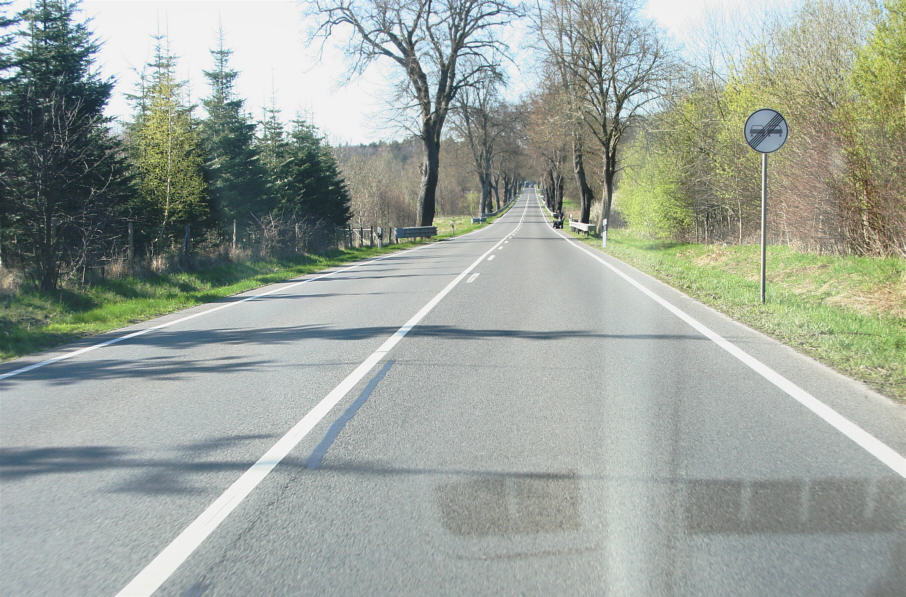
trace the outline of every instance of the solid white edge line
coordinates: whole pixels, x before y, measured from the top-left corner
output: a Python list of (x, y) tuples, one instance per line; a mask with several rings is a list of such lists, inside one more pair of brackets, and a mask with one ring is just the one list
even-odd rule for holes
[(561, 233), (552, 229), (573, 246), (589, 255), (703, 335), (758, 374), (798, 402), (902, 477), (906, 479), (906, 458), (811, 394), (767, 365), (752, 356), (699, 321), (615, 267), (590, 249)]
[(0, 381), (42, 367), (65, 360), (129, 339), (162, 329), (228, 308), (283, 291), (314, 281), (360, 268), (372, 262), (377, 261), (395, 253), (391, 253), (343, 268), (280, 286), (269, 291), (242, 298), (242, 299), (224, 304), (168, 322), (140, 330), (93, 345), (72, 351), (59, 356), (26, 366), (0, 375)]
[[(470, 273), (492, 252), (502, 243), (503, 239), (483, 254), (436, 295), (345, 378), (266, 452), (263, 456), (244, 473), (213, 502), (118, 593), (117, 597), (152, 595), (194, 551), (298, 444), (398, 343)], [(522, 215), (523, 220), (528, 206), (528, 201)]]
[[(226, 303), (210, 309), (158, 325), (146, 328), (93, 345), (85, 347), (48, 359), (19, 368), (0, 375), (0, 381), (99, 349), (181, 323), (231, 307), (293, 288), (300, 285), (360, 268), (389, 257), (426, 248), (435, 245), (427, 244), (400, 251), (396, 251), (374, 258), (365, 260), (346, 267), (303, 279), (271, 290), (266, 292), (243, 298), (237, 301)], [(476, 230), (451, 239), (456, 240), (488, 229), (490, 227), (480, 228)], [(491, 226), (499, 221), (498, 218)]]

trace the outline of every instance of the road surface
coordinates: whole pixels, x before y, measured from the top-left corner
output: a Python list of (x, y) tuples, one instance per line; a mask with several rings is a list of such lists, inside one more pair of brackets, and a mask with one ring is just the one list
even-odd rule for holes
[(139, 325), (72, 348), (0, 365), (0, 595), (311, 595), (332, 594), (905, 595), (906, 584), (906, 409), (736, 323), (602, 254), (582, 248), (550, 228), (530, 189), (503, 218), (479, 232), (273, 286)]

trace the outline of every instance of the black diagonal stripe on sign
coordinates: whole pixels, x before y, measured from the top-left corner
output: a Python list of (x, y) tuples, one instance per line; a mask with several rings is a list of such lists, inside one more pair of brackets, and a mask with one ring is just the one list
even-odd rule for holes
[(770, 132), (783, 118), (778, 114), (776, 112), (775, 115), (766, 123), (762, 127), (761, 132), (755, 135), (752, 139), (752, 147), (756, 148), (768, 137)]
[(752, 139), (752, 147), (757, 149), (757, 148), (769, 135), (773, 128), (777, 126), (783, 119), (780, 115), (775, 113), (775, 114), (762, 128), (761, 132), (755, 135)]
[(769, 120), (763, 127), (761, 132), (755, 135), (752, 139), (751, 146), (755, 149), (766, 139), (770, 131), (781, 122), (783, 121), (783, 117), (778, 113)]

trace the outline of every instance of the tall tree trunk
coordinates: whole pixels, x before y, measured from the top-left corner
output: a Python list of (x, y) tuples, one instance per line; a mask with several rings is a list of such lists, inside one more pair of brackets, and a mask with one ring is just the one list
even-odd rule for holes
[(495, 176), (493, 184), (491, 186), (491, 190), (493, 195), (493, 199), (491, 203), (491, 207), (495, 212), (500, 210), (501, 206), (500, 193), (500, 178), (502, 178), (499, 175)]
[(440, 142), (438, 137), (426, 125), (422, 130), (429, 134), (422, 134), (424, 158), (421, 170), (422, 176), (418, 200), (417, 215), (417, 226), (431, 226), (435, 215), (435, 200), (438, 181)]
[(545, 204), (549, 210), (556, 211), (554, 207), (555, 203), (555, 177), (554, 170), (549, 168), (544, 175), (542, 183), (542, 192), (545, 200)]
[(484, 217), (491, 209), (491, 186), (489, 178), (484, 174), (480, 174), (479, 178), (481, 190), (480, 205), (480, 211), (479, 216)]
[(58, 281), (57, 276), (58, 265), (57, 260), (55, 242), (55, 234), (52, 214), (51, 214), (49, 207), (45, 209), (43, 216), (44, 221), (43, 226), (41, 247), (38, 252), (39, 270), (39, 286), (42, 291), (50, 292), (56, 290)]
[(580, 197), (580, 222), (585, 223), (589, 222), (591, 205), (594, 199), (593, 192), (588, 184), (584, 167), (584, 155), (582, 145), (577, 133), (573, 134), (573, 168)]
[(597, 224), (597, 229), (602, 233), (602, 242), (606, 247), (607, 239), (607, 229), (609, 224), (613, 195), (613, 183), (616, 172), (616, 155), (612, 153), (604, 156), (604, 187), (603, 208)]
[(36, 243), (35, 252), (39, 289), (48, 292), (56, 290), (58, 281), (57, 277), (58, 267), (58, 260), (56, 252), (56, 244), (57, 236), (54, 219), (54, 207), (56, 203), (52, 197), (52, 193), (39, 193), (39, 197), (36, 202), (40, 207), (41, 228), (35, 236), (40, 240)]

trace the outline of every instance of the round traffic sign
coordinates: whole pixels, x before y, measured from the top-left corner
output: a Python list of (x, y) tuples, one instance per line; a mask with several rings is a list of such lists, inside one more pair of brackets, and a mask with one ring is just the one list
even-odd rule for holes
[(745, 124), (744, 132), (746, 140), (751, 148), (761, 153), (771, 153), (783, 146), (788, 136), (789, 131), (788, 126), (783, 116), (773, 109), (760, 109), (749, 116)]

